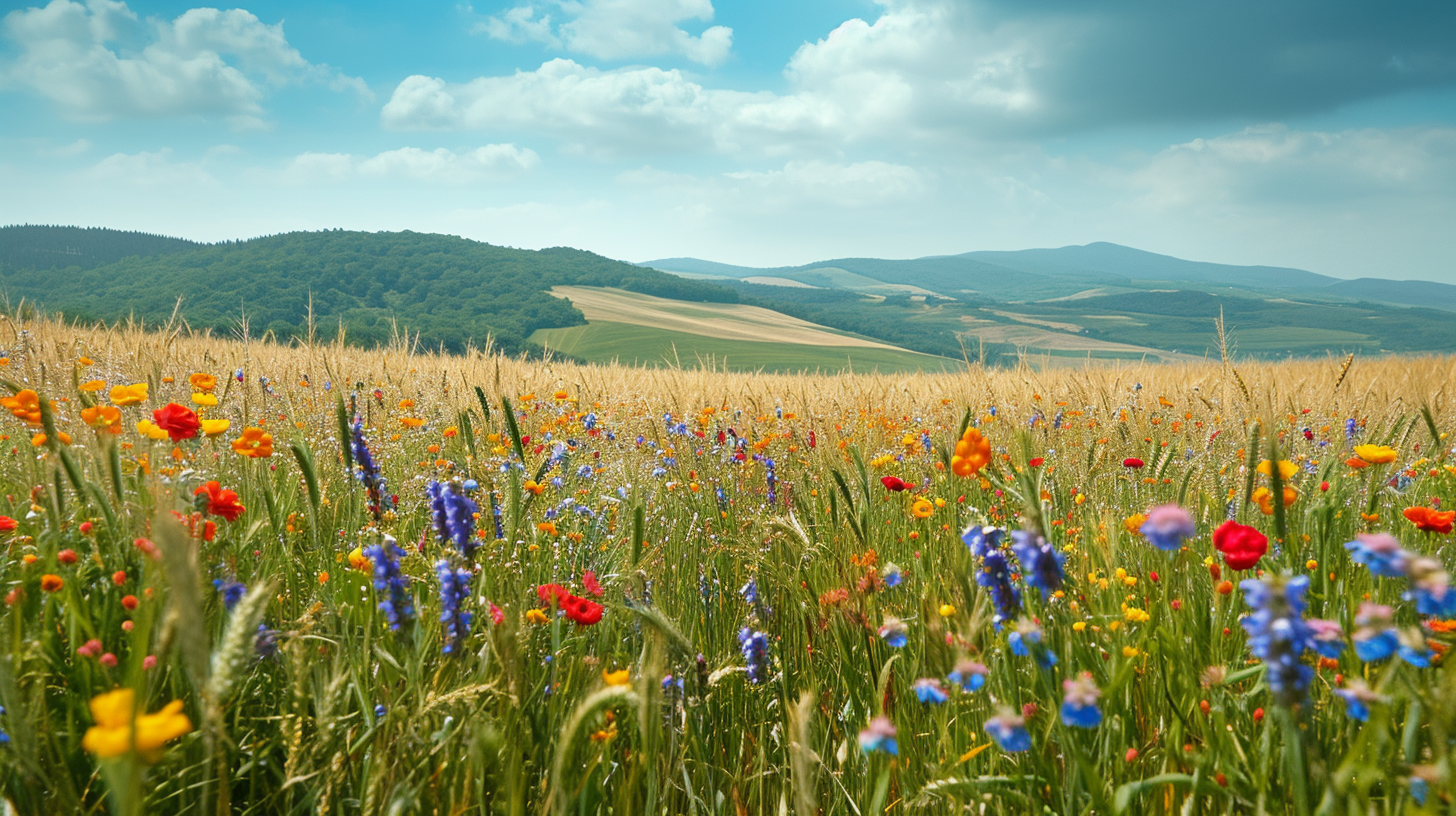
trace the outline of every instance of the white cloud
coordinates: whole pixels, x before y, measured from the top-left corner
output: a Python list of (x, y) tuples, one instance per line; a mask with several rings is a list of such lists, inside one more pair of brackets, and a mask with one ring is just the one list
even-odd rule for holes
[(84, 179), (95, 183), (123, 187), (178, 188), (216, 185), (216, 180), (199, 162), (173, 161), (172, 152), (168, 147), (158, 151), (130, 154), (116, 153), (102, 160), (81, 174)]
[(281, 24), (268, 26), (243, 9), (192, 8), (170, 22), (155, 19), (143, 21), (122, 1), (88, 0), (85, 5), (71, 0), (52, 0), (46, 7), (16, 10), (4, 16), (4, 35), (18, 46), (19, 55), (4, 71), (5, 80), (50, 99), (68, 118), (88, 120), (192, 114), (227, 116), (239, 127), (257, 126), (263, 113), (261, 102), (266, 90), (293, 82), (318, 82), (337, 89), (351, 89), (368, 96), (367, 86), (326, 66), (310, 64), (285, 39)]
[(531, 170), (539, 164), (539, 156), (528, 148), (519, 148), (512, 144), (490, 144), (468, 151), (457, 152), (442, 148), (431, 151), (410, 147), (383, 152), (371, 157), (361, 157), (336, 153), (304, 153), (295, 158), (291, 165), (292, 174), (299, 180), (334, 179), (400, 179), (449, 184), (462, 184), (488, 179), (504, 178)]
[(558, 0), (553, 4), (567, 20), (554, 26), (552, 14), (533, 5), (517, 6), (497, 16), (488, 18), (476, 28), (493, 38), (518, 43), (532, 41), (601, 59), (618, 60), (649, 56), (676, 55), (704, 65), (713, 66), (723, 63), (731, 53), (732, 29), (722, 26), (711, 26), (696, 36), (682, 27), (681, 23), (693, 21), (710, 22), (715, 14), (711, 0)]

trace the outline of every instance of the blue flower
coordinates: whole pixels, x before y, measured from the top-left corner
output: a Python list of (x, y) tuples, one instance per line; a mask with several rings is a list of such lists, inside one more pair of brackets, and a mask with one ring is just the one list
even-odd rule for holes
[(1417, 668), (1428, 668), (1435, 655), (1427, 646), (1422, 638), (1417, 633), (1407, 633), (1398, 637), (1397, 655), (1405, 662)]
[(445, 642), (443, 648), (445, 654), (458, 653), (470, 631), (473, 613), (464, 608), (470, 599), (469, 585), (472, 575), (469, 570), (453, 568), (449, 560), (443, 559), (436, 563), (436, 572), (440, 582), (441, 622)]
[(745, 660), (746, 671), (749, 682), (756, 685), (767, 681), (768, 639), (765, 633), (754, 631), (745, 626), (739, 633), (738, 637), (740, 648)]
[(1304, 597), (1308, 587), (1308, 577), (1301, 576), (1291, 579), (1273, 578), (1268, 580), (1250, 579), (1240, 582), (1245, 601), (1254, 611), (1243, 618), (1242, 623), (1248, 634), (1250, 651), (1266, 663), (1266, 681), (1274, 698), (1283, 705), (1292, 705), (1303, 701), (1314, 671), (1302, 662), (1303, 652), (1315, 648), (1311, 629), (1301, 616), (1307, 606)]
[(1043, 599), (1061, 587), (1064, 578), (1063, 567), (1065, 556), (1042, 537), (1027, 531), (1017, 531), (1010, 533), (1013, 540), (1012, 548), (1020, 564), (1023, 579), (1028, 586), (1040, 588)]
[(431, 515), (436, 534), (442, 544), (454, 544), (467, 559), (472, 557), (478, 545), (474, 535), (474, 518), (479, 509), (477, 504), (454, 484), (443, 484), (433, 480), (427, 484), (427, 494), (430, 499)]
[(1369, 704), (1384, 700), (1381, 696), (1375, 693), (1361, 680), (1353, 677), (1345, 688), (1336, 688), (1333, 693), (1343, 699), (1346, 705), (1346, 715), (1352, 719), (1362, 722), (1368, 721), (1370, 712)]
[(886, 564), (881, 573), (881, 579), (886, 587), (893, 588), (903, 582), (902, 573), (899, 567), (892, 562)]
[(1418, 776), (1412, 776), (1409, 781), (1408, 786), (1412, 798), (1420, 807), (1425, 805), (1429, 793), (1429, 784), (1425, 779)]
[(938, 680), (931, 678), (922, 678), (914, 681), (913, 688), (915, 693), (920, 702), (927, 704), (941, 704), (947, 702), (949, 698), (947, 693)]
[(963, 660), (958, 662), (952, 671), (948, 674), (947, 679), (968, 692), (975, 692), (984, 686), (989, 672), (986, 666), (980, 663), (968, 660)]
[(1358, 534), (1355, 540), (1345, 543), (1344, 547), (1350, 551), (1351, 560), (1356, 563), (1366, 565), (1372, 575), (1390, 578), (1405, 577), (1405, 563), (1410, 554), (1403, 550), (1395, 537), (1387, 533), (1377, 534)]
[(260, 622), (254, 640), (255, 653), (261, 658), (267, 659), (276, 655), (278, 651), (278, 632), (265, 624)]
[(367, 440), (363, 432), (363, 420), (356, 417), (351, 427), (350, 447), (355, 467), (355, 476), (365, 487), (369, 503), (369, 509), (376, 519), (382, 514), (386, 482), (368, 446)]
[(859, 733), (858, 740), (861, 750), (867, 754), (879, 751), (898, 756), (898, 748), (896, 740), (896, 729), (887, 717), (880, 716), (871, 721), (868, 727)]
[(1084, 728), (1096, 728), (1102, 722), (1102, 714), (1097, 704), (1101, 692), (1094, 683), (1089, 673), (1083, 673), (1080, 677), (1063, 681), (1064, 701), (1061, 708), (1062, 722), (1068, 726)]
[(1163, 551), (1176, 551), (1182, 547), (1183, 541), (1194, 536), (1196, 529), (1193, 518), (1187, 510), (1175, 504), (1165, 504), (1151, 509), (1139, 530), (1151, 544)]
[(892, 616), (886, 616), (883, 624), (878, 631), (879, 636), (890, 646), (894, 648), (903, 648), (908, 642), (907, 634), (908, 630), (906, 626), (899, 618)]
[(372, 562), (374, 576), (373, 587), (383, 595), (377, 606), (385, 615), (391, 630), (399, 630), (403, 621), (412, 618), (414, 613), (411, 596), (408, 592), (409, 578), (402, 573), (399, 562), (406, 554), (390, 536), (385, 536), (383, 543), (370, 546), (364, 549), (364, 555)]
[(963, 531), (961, 538), (973, 555), (979, 558), (985, 558), (988, 554), (997, 550), (1000, 546), (1006, 531), (1002, 529), (978, 525), (972, 525)]
[(387, 708), (382, 704), (377, 704), (374, 709), (374, 714), (376, 719), (383, 719), (387, 713)]
[(1450, 587), (1450, 577), (1438, 560), (1429, 557), (1412, 555), (1403, 562), (1405, 573), (1410, 582), (1405, 597), (1416, 602), (1418, 614), (1448, 617), (1456, 614), (1456, 591)]
[(225, 581), (221, 579), (215, 579), (213, 583), (215, 587), (221, 594), (225, 610), (231, 611), (247, 592), (247, 587), (240, 582), (233, 580)]
[(1312, 646), (1322, 657), (1333, 659), (1340, 656), (1345, 645), (1343, 628), (1335, 621), (1316, 619), (1311, 619), (1306, 622), (1311, 630)]
[(1362, 662), (1378, 662), (1390, 658), (1401, 646), (1394, 626), (1392, 607), (1367, 602), (1361, 604), (1354, 621), (1356, 629), (1352, 636), (1356, 655)]
[(1057, 655), (1043, 644), (1042, 630), (1030, 620), (1022, 620), (1008, 636), (1008, 643), (1013, 653), (1018, 656), (1033, 656), (1040, 667), (1048, 670), (1058, 663)]
[(1003, 709), (998, 715), (988, 720), (984, 726), (986, 733), (1006, 752), (1020, 752), (1029, 750), (1031, 746), (1030, 736), (1025, 727), (1025, 718), (1015, 714), (1008, 709)]
[(998, 550), (987, 553), (982, 559), (982, 568), (976, 575), (976, 582), (989, 592), (995, 611), (993, 621), (998, 627), (1004, 622), (1012, 619), (1019, 613), (1021, 604), (1020, 594), (1011, 581), (1011, 570), (1009, 562), (1004, 554)]

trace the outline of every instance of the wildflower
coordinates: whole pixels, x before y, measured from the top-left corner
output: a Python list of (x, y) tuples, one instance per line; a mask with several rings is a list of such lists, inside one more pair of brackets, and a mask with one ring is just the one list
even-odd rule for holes
[(935, 678), (921, 678), (914, 682), (913, 689), (920, 702), (926, 704), (941, 704), (947, 702), (949, 698), (945, 690)]
[(894, 492), (901, 492), (913, 488), (913, 484), (904, 481), (897, 477), (891, 476), (885, 476), (880, 480), (883, 486), (888, 490)]
[(561, 603), (561, 607), (566, 617), (581, 627), (593, 625), (600, 621), (603, 615), (604, 607), (598, 603), (569, 594)]
[(989, 440), (985, 439), (976, 428), (968, 428), (956, 444), (951, 462), (952, 472), (961, 477), (969, 477), (975, 475), (991, 461), (991, 449)]
[(1394, 623), (1392, 607), (1367, 602), (1361, 604), (1354, 621), (1356, 628), (1352, 636), (1357, 658), (1365, 662), (1378, 662), (1387, 659), (1396, 652), (1400, 645)]
[(919, 498), (912, 504), (911, 513), (916, 519), (926, 519), (931, 517), (934, 513), (935, 508), (932, 502), (923, 498)]
[(159, 760), (164, 744), (193, 731), (191, 722), (182, 711), (183, 703), (179, 700), (171, 702), (154, 714), (137, 714), (134, 691), (129, 688), (122, 688), (93, 697), (89, 705), (95, 724), (86, 731), (82, 741), (83, 749), (103, 759), (119, 757), (135, 750), (144, 762), (152, 763)]
[(440, 619), (445, 642), (442, 650), (447, 654), (457, 653), (469, 635), (473, 614), (466, 607), (470, 598), (469, 584), (472, 576), (470, 570), (454, 568), (447, 559), (442, 559), (436, 563), (436, 572), (440, 582), (440, 594), (441, 608)]
[(200, 372), (189, 375), (189, 382), (195, 391), (205, 393), (209, 393), (213, 391), (216, 386), (217, 381), (215, 377), (205, 373)]
[(1403, 577), (1405, 573), (1405, 562), (1410, 554), (1403, 550), (1395, 537), (1387, 533), (1377, 534), (1357, 534), (1356, 539), (1343, 545), (1350, 553), (1353, 562), (1367, 566), (1372, 575), (1383, 577)]
[(989, 670), (984, 664), (968, 660), (960, 660), (947, 676), (948, 680), (968, 692), (975, 692), (984, 686)]
[(391, 629), (397, 631), (403, 622), (413, 617), (414, 612), (408, 588), (410, 579), (402, 573), (398, 560), (406, 555), (391, 536), (384, 536), (383, 542), (366, 547), (362, 554), (373, 570), (375, 590), (383, 595), (377, 608), (384, 613)]
[(1102, 714), (1097, 705), (1100, 692), (1089, 673), (1085, 672), (1076, 679), (1063, 680), (1064, 700), (1061, 709), (1062, 722), (1068, 726), (1084, 728), (1096, 728), (1102, 722)]
[(1141, 459), (1136, 457), (1129, 457), (1124, 459), (1122, 463), (1124, 467), (1131, 469), (1140, 469), (1145, 466), (1145, 462)]
[[(1299, 473), (1299, 467), (1295, 464), (1287, 460), (1278, 460), (1278, 471), (1281, 481), (1287, 481)], [(1256, 467), (1257, 472), (1263, 475), (1272, 477), (1274, 464), (1271, 460), (1264, 460)]]
[(1405, 573), (1410, 582), (1405, 597), (1416, 601), (1418, 613), (1424, 615), (1449, 616), (1456, 615), (1456, 591), (1451, 588), (1449, 575), (1438, 560), (1432, 558), (1407, 554), (1404, 564)]
[(630, 673), (628, 669), (622, 669), (615, 671), (609, 671), (603, 668), (602, 675), (604, 683), (609, 686), (627, 686), (630, 682)]
[(998, 549), (1005, 534), (1004, 530), (992, 527), (986, 527), (978, 525), (973, 525), (965, 529), (960, 537), (974, 556), (983, 558), (989, 553)]
[(194, 404), (204, 407), (212, 407), (218, 405), (218, 398), (214, 395), (210, 393), (193, 393), (190, 398)]
[(355, 465), (355, 475), (365, 487), (369, 502), (369, 509), (377, 520), (382, 515), (386, 482), (368, 446), (366, 438), (363, 433), (363, 421), (356, 417), (351, 428), (350, 448)]
[(479, 508), (456, 484), (444, 484), (431, 480), (426, 489), (430, 502), (432, 523), (440, 542), (447, 545), (453, 543), (468, 560), (472, 557), (478, 544), (474, 536), (474, 518)]
[(201, 419), (199, 422), (200, 429), (203, 434), (208, 437), (214, 437), (226, 432), (230, 428), (231, 424), (230, 420), (224, 419)]
[[(1273, 499), (1271, 491), (1261, 486), (1252, 493), (1251, 500), (1259, 507), (1262, 514), (1267, 516), (1274, 514)], [(1293, 487), (1286, 486), (1282, 489), (1283, 505), (1287, 508), (1297, 501), (1299, 494)]]
[(168, 438), (168, 432), (158, 427), (153, 421), (144, 419), (137, 422), (135, 427), (139, 434), (155, 441), (159, 441)]
[(18, 528), (19, 524), (17, 520), (8, 516), (0, 515), (0, 532), (7, 533), (12, 532)]
[(1323, 657), (1332, 659), (1339, 657), (1343, 650), (1344, 642), (1344, 631), (1340, 624), (1334, 621), (1318, 619), (1311, 619), (1307, 621), (1311, 635), (1311, 647)]
[(1248, 579), (1241, 583), (1246, 603), (1255, 611), (1243, 618), (1242, 623), (1248, 634), (1250, 650), (1267, 664), (1266, 681), (1275, 699), (1288, 706), (1303, 700), (1314, 671), (1302, 662), (1303, 651), (1314, 648), (1311, 629), (1302, 617), (1306, 604), (1304, 595), (1308, 588), (1308, 577), (1300, 576), (1290, 579), (1275, 578), (1270, 580)]
[(113, 406), (105, 405), (97, 405), (82, 409), (80, 413), (82, 421), (97, 430), (117, 434), (121, 433), (121, 413), (119, 409)]
[(953, 617), (957, 611), (953, 604), (945, 603), (939, 606), (938, 613), (941, 617)]
[(183, 406), (173, 403), (169, 403), (153, 412), (153, 420), (157, 427), (165, 431), (173, 442), (177, 442), (196, 437), (200, 427), (200, 422), (195, 412)]
[(254, 651), (261, 658), (270, 658), (276, 655), (278, 650), (278, 631), (269, 627), (264, 623), (260, 623), (254, 638)]
[(1230, 568), (1239, 571), (1250, 569), (1261, 559), (1268, 549), (1268, 538), (1254, 528), (1228, 520), (1215, 530), (1212, 537), (1215, 548), (1219, 550)]
[(112, 388), (109, 393), (110, 400), (115, 406), (124, 407), (138, 405), (147, 400), (149, 386), (145, 383), (130, 385), (118, 385)]
[(1057, 655), (1043, 644), (1043, 633), (1039, 626), (1027, 619), (1022, 619), (1014, 630), (1008, 636), (1008, 643), (1013, 654), (1024, 657), (1033, 656), (1038, 664), (1044, 669), (1049, 669), (1058, 663)]
[(878, 631), (878, 635), (890, 646), (894, 648), (902, 648), (908, 643), (908, 627), (896, 616), (886, 616), (883, 624)]
[(1384, 464), (1396, 461), (1398, 457), (1398, 452), (1387, 446), (1371, 444), (1355, 445), (1354, 450), (1355, 455), (1365, 462), (1371, 464)]
[(1421, 505), (1404, 509), (1403, 514), (1418, 530), (1425, 532), (1434, 532), (1442, 534), (1450, 534), (1453, 529), (1453, 522), (1456, 522), (1456, 511), (1437, 511)]
[(1020, 752), (1029, 750), (1031, 746), (1030, 736), (1025, 727), (1025, 717), (1017, 715), (1009, 709), (1003, 709), (997, 715), (986, 722), (984, 728), (1001, 749), (1008, 752)]
[(549, 622), (549, 618), (544, 611), (538, 608), (532, 608), (526, 611), (526, 618), (528, 622), (538, 624), (544, 624)]
[(582, 576), (582, 585), (587, 592), (595, 597), (600, 597), (605, 593), (594, 572), (590, 570), (586, 570)]
[(237, 605), (246, 594), (247, 590), (246, 585), (234, 580), (225, 581), (219, 578), (213, 581), (214, 586), (222, 596), (224, 609), (230, 611)]
[(1019, 591), (1011, 584), (1011, 569), (1006, 556), (998, 550), (989, 553), (982, 558), (982, 568), (976, 575), (977, 582), (990, 593), (995, 612), (992, 620), (998, 625), (1013, 618), (1019, 613), (1021, 602)]
[(48, 573), (43, 575), (40, 582), (40, 586), (43, 591), (51, 593), (57, 592), (63, 588), (64, 582), (60, 576)]
[(887, 717), (880, 716), (873, 719), (866, 728), (859, 733), (858, 742), (862, 751), (867, 754), (879, 751), (898, 756), (898, 748), (896, 740), (896, 729)]
[(754, 631), (747, 627), (743, 627), (738, 634), (740, 649), (744, 657), (747, 677), (750, 683), (757, 685), (767, 681), (767, 666), (769, 642), (766, 633)]
[(1063, 565), (1066, 556), (1042, 537), (1026, 531), (1017, 531), (1010, 534), (1013, 540), (1012, 548), (1020, 564), (1024, 580), (1028, 586), (1040, 588), (1043, 599), (1060, 588), (1064, 580)]
[(273, 454), (273, 437), (261, 428), (249, 427), (243, 430), (242, 435), (231, 443), (231, 447), (237, 454), (251, 458), (270, 458)]
[(214, 480), (206, 483), (194, 491), (195, 496), (201, 497), (198, 501), (199, 506), (205, 506), (206, 512), (222, 517), (231, 522), (236, 521), (242, 514), (246, 508), (238, 502), (239, 495), (234, 491), (222, 488), (219, 482)]
[(1175, 504), (1166, 504), (1153, 508), (1138, 530), (1158, 549), (1166, 551), (1174, 551), (1180, 548), (1184, 540), (1193, 536), (1196, 531), (1193, 518), (1187, 510)]
[(886, 587), (893, 588), (899, 585), (903, 581), (902, 572), (900, 568), (892, 562), (888, 562), (881, 571), (881, 580)]

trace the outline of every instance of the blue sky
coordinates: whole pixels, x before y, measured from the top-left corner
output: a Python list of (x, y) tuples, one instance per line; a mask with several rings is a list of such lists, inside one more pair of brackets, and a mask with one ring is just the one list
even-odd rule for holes
[(322, 3), (263, 1), (214, 8), (183, 2), (0, 3), (0, 223), (92, 224), (219, 241), (304, 228), (440, 231), (517, 247), (570, 245), (633, 261), (687, 255), (747, 265), (794, 264), (841, 256), (900, 257), (1110, 241), (1199, 260), (1290, 265), (1336, 275), (1456, 280), (1456, 3), (1229, 0), (1215, 4), (1049, 0), (520, 0), (465, 3)]

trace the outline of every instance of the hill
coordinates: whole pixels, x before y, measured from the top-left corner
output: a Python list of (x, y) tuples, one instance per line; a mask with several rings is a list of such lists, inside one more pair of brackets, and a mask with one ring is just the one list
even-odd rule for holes
[(0, 272), (19, 269), (91, 268), (134, 256), (155, 256), (193, 249), (204, 245), (189, 240), (137, 232), (130, 232), (107, 229), (34, 225), (0, 226)]
[[(112, 321), (134, 317), (153, 324), (167, 321), (181, 299), (181, 313), (192, 327), (234, 333), (245, 316), (250, 334), (270, 332), (283, 339), (307, 335), (311, 315), (319, 336), (327, 340), (341, 330), (363, 346), (388, 342), (398, 328), (415, 333), (423, 345), (457, 351), (492, 340), (510, 354), (537, 350), (527, 339), (535, 330), (583, 325), (586, 319), (570, 302), (551, 296), (550, 287), (568, 285), (608, 287), (688, 301), (736, 303), (737, 292), (568, 248), (534, 251), (505, 248), (451, 236), (414, 233), (298, 232), (224, 244), (177, 247), (175, 239), (141, 240), (124, 233), (82, 231), (97, 239), (96, 259), (109, 247), (134, 248), (130, 256), (96, 266), (72, 265), (59, 276), (54, 267), (0, 268), (0, 285), (11, 302), (24, 298), (73, 318)], [(0, 256), (50, 258), (76, 238), (71, 228), (10, 228), (0, 231)]]

